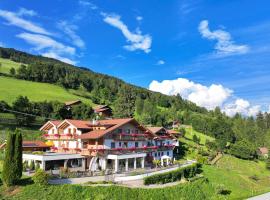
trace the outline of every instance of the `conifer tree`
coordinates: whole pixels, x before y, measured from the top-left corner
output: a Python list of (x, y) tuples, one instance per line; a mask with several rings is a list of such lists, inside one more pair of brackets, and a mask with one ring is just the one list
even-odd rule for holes
[(15, 148), (14, 150), (15, 135), (12, 133), (11, 132), (8, 136), (6, 148), (5, 154), (5, 158), (3, 166), (2, 176), (2, 180), (5, 186), (9, 186), (7, 187), (14, 185), (16, 181), (16, 177), (14, 172), (15, 166), (14, 158), (14, 154)]
[(14, 171), (16, 179), (16, 181), (19, 181), (22, 175), (23, 164), (22, 161), (22, 135), (20, 131), (16, 129), (15, 134), (15, 140), (14, 149), (15, 149), (14, 153), (14, 157), (15, 167)]

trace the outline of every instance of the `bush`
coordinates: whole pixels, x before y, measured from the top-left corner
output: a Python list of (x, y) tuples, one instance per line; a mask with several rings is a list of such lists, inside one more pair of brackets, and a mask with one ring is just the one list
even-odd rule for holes
[(196, 163), (189, 166), (182, 168), (181, 168), (168, 172), (154, 175), (144, 178), (144, 183), (145, 185), (156, 184), (163, 184), (176, 181), (181, 180), (182, 177), (189, 178), (190, 178), (196, 175), (199, 166), (200, 165)]
[(33, 180), (35, 184), (42, 185), (46, 185), (48, 184), (49, 176), (48, 174), (41, 169), (38, 169), (35, 173), (33, 177), (32, 176), (32, 180)]
[(35, 166), (35, 170), (38, 171), (40, 168), (40, 163), (38, 161)]

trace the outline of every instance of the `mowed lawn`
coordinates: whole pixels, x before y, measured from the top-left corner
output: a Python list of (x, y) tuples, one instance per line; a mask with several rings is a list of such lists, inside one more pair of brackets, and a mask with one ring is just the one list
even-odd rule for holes
[(19, 68), (21, 64), (22, 63), (19, 63), (12, 61), (8, 59), (0, 58), (0, 73), (8, 74), (10, 73), (10, 69), (13, 67), (15, 69)]
[(85, 98), (69, 93), (68, 91), (61, 87), (56, 85), (51, 84), (34, 82), (22, 80), (15, 79), (13, 78), (0, 76), (0, 100), (3, 100), (10, 104), (16, 99), (19, 95), (26, 96), (32, 101), (38, 102), (39, 101), (58, 101), (63, 102), (75, 100), (80, 100), (85, 103), (89, 105), (93, 105), (90, 99)]
[(191, 127), (187, 127), (186, 126), (185, 131), (186, 129), (185, 138), (191, 139), (192, 140), (193, 139), (193, 135), (195, 135), (200, 138), (200, 144), (205, 145), (205, 143), (207, 140), (210, 141), (216, 140), (214, 138), (199, 132), (195, 130)]
[(245, 199), (245, 198), (270, 191), (270, 171), (266, 169), (264, 162), (260, 161), (257, 162), (253, 161), (242, 160), (228, 155), (225, 155), (222, 159), (217, 162), (216, 166), (211, 166), (207, 165), (203, 166), (203, 174), (208, 178), (209, 182), (216, 186), (221, 185), (227, 190), (231, 192), (227, 197), (229, 199)]

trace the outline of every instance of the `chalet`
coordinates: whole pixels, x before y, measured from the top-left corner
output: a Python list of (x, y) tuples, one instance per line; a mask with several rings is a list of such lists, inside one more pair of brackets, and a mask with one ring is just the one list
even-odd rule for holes
[[(162, 165), (169, 164), (173, 159), (173, 149), (175, 145), (175, 138), (169, 134), (167, 130), (162, 127), (145, 127), (140, 124), (133, 118), (126, 118), (124, 119), (118, 119), (96, 120), (91, 121), (77, 120), (50, 121), (43, 125), (40, 130), (45, 132), (44, 138), (52, 143), (51, 152), (43, 156), (36, 156), (36, 161), (40, 162), (43, 169), (47, 170), (54, 169), (58, 167), (66, 167), (75, 166), (75, 168), (82, 170), (96, 171), (103, 170), (109, 170), (113, 172), (126, 171), (138, 168), (144, 168), (147, 166), (151, 166), (154, 159), (161, 160)], [(31, 160), (31, 155), (25, 155), (23, 160)]]
[[(43, 152), (50, 150), (50, 149), (52, 146), (53, 145), (49, 145), (42, 141), (25, 141), (25, 139), (22, 143), (22, 147), (23, 151), (45, 151)], [(4, 143), (0, 145), (0, 148), (1, 150), (5, 148), (6, 146), (6, 142), (4, 142)]]
[(268, 152), (269, 152), (267, 147), (260, 147), (259, 149), (258, 147), (257, 153), (258, 155), (264, 157), (264, 158), (268, 158)]
[(99, 116), (106, 117), (111, 117), (112, 115), (112, 109), (107, 105), (99, 105), (93, 108), (95, 113), (99, 115)]

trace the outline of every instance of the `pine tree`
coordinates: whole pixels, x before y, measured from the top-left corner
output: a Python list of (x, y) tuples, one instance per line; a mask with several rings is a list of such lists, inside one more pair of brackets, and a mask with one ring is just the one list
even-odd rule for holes
[(22, 175), (23, 164), (22, 161), (22, 135), (20, 131), (16, 129), (15, 134), (15, 143), (14, 147), (15, 151), (14, 154), (14, 158), (15, 166), (14, 173), (16, 177), (16, 181), (19, 181)]
[(5, 154), (5, 158), (3, 166), (2, 176), (2, 180), (5, 186), (10, 186), (14, 185), (16, 181), (16, 177), (14, 171), (15, 167), (14, 158), (14, 149), (15, 135), (12, 133), (10, 133), (8, 137), (7, 142)]

